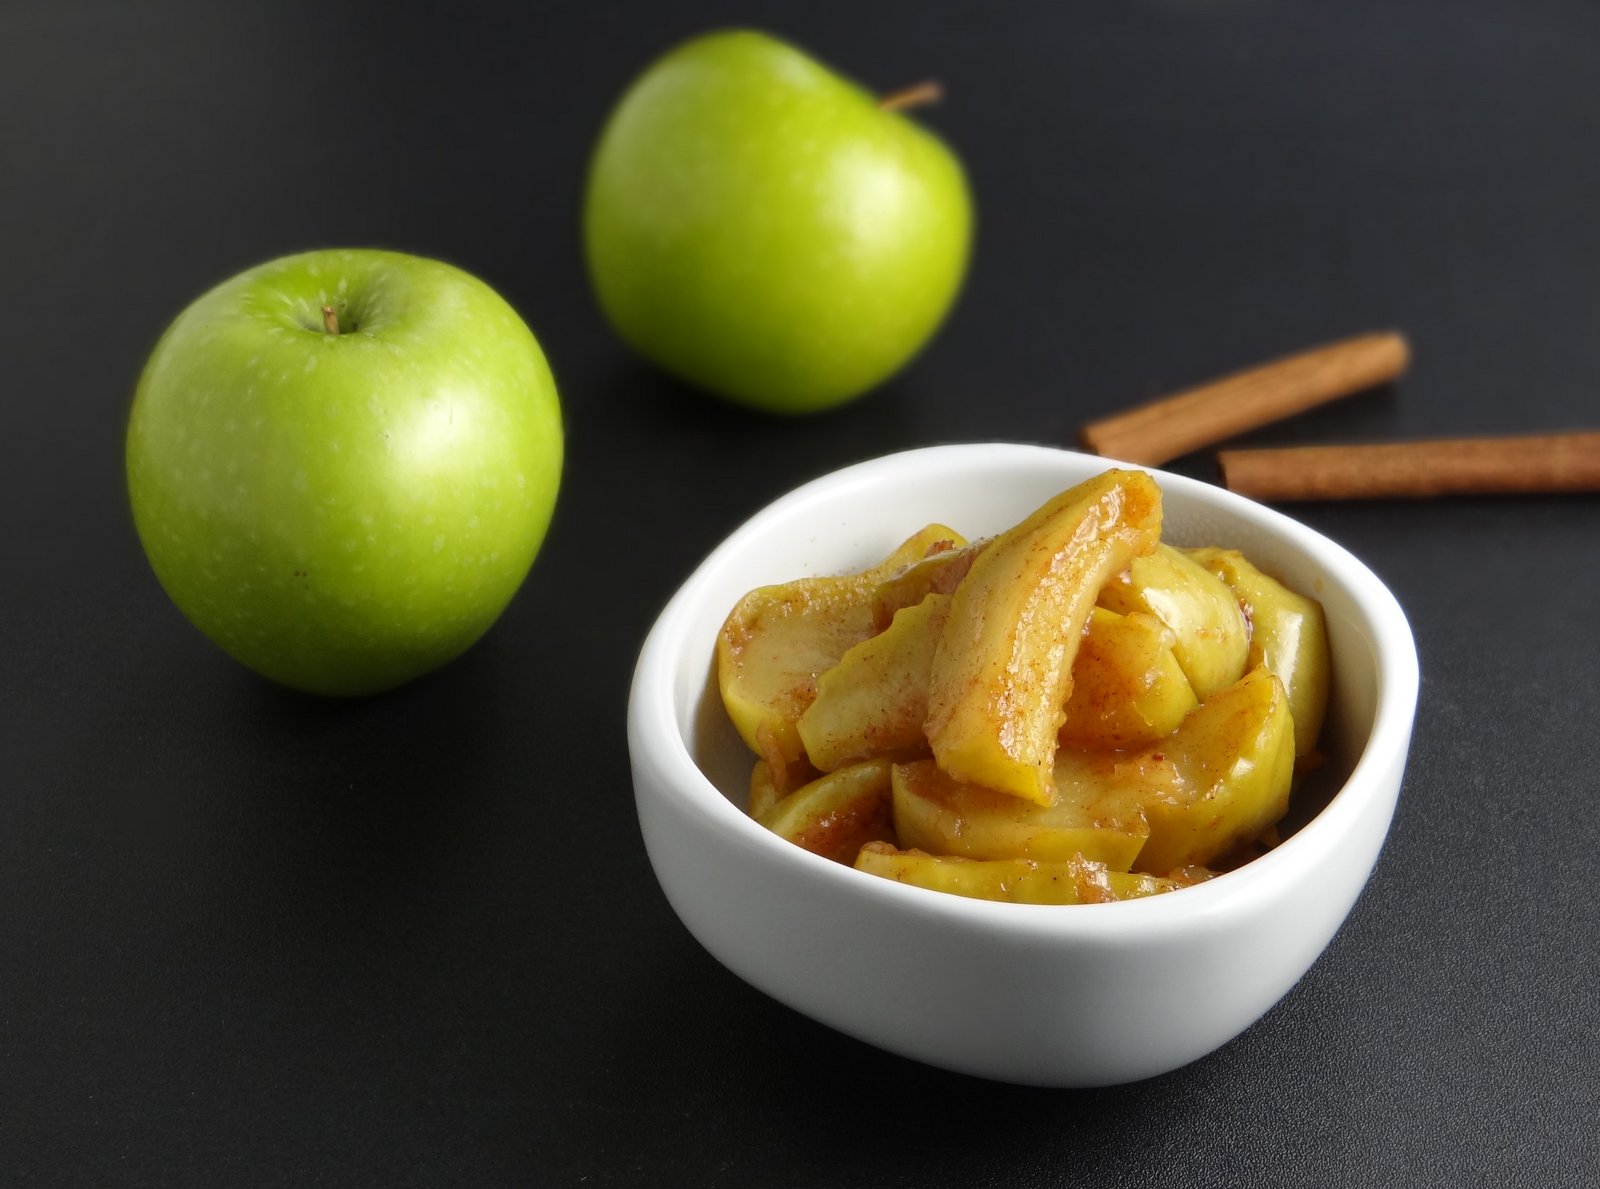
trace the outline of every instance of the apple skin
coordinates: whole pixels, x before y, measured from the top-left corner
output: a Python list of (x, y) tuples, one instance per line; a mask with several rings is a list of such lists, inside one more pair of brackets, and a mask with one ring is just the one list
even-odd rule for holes
[[(135, 526), (157, 577), (180, 611), (224, 651), (275, 682), (317, 694), (360, 695), (392, 688), (457, 656), (488, 629), (520, 586), (544, 538), (556, 499), (563, 457), (562, 419), (553, 378), (535, 337), (509, 305), (480, 280), (441, 262), (376, 250), (326, 250), (285, 257), (242, 273), (199, 297), (164, 333), (138, 382), (126, 438), (127, 479)], [(322, 306), (334, 308), (340, 333), (326, 331)]]
[(896, 373), (931, 338), (954, 302), (968, 263), (974, 216), (961, 163), (939, 139), (899, 113), (879, 109), (876, 97), (779, 40), (751, 30), (710, 33), (673, 49), (647, 69), (621, 98), (600, 136), (586, 187), (583, 228), (589, 270), (600, 304), (621, 337), (642, 355), (693, 384), (739, 403), (782, 414), (818, 411), (858, 396)]

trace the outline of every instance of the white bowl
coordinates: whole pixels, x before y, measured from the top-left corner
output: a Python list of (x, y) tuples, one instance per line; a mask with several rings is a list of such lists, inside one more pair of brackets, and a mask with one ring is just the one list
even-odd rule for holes
[(1373, 867), (1391, 820), (1410, 740), (1418, 686), (1417, 658), (1409, 627), (1395, 599), (1368, 569), (1340, 546), (1279, 513), (1198, 481), (1154, 471), (1164, 493), (1165, 541), (1233, 547), (1322, 602), (1328, 619), (1335, 684), (1322, 746), (1331, 760), (1321, 785), (1300, 791), (1290, 821), (1315, 814), (1271, 853), (1207, 883), (1161, 896), (1121, 903), (1045, 907), (978, 901), (901, 884), (822, 859), (767, 832), (742, 811), (751, 758), (727, 723), (711, 677), (717, 630), (738, 598), (757, 585), (864, 568), (927, 522), (940, 521), (973, 538), (1006, 528), (1052, 495), (1114, 465), (1104, 458), (1032, 446), (985, 443), (915, 450), (856, 465), (807, 484), (758, 513), (711, 554), (666, 606), (643, 647), (632, 687), (627, 727), (638, 815), (651, 862), (667, 898), (690, 932), (731, 971), (789, 1006), (856, 1038), (936, 1066), (1016, 1083), (1068, 1086), (1124, 1083), (1175, 1069), (1218, 1048), (1262, 1016), (1310, 967), (1348, 914)]

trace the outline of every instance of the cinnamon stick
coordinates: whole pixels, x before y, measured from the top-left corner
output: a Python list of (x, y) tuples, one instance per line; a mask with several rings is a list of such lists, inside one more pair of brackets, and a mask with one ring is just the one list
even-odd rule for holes
[(1411, 356), (1406, 339), (1397, 332), (1377, 332), (1343, 340), (1240, 372), (1082, 427), (1081, 444), (1099, 454), (1142, 465), (1155, 465), (1341, 397), (1391, 381), (1404, 372)]
[(1600, 432), (1585, 431), (1543, 435), (1450, 439), (1375, 445), (1346, 445), (1222, 451), (1217, 455), (1226, 488), (1262, 501), (1365, 499), (1473, 494), (1584, 492), (1600, 491)]

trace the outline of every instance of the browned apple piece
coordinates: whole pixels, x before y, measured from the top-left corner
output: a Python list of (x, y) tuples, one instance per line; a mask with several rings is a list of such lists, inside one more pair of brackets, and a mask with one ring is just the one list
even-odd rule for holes
[(1062, 905), (1102, 899), (1094, 882), (1096, 864), (1077, 856), (1055, 862), (1019, 858), (984, 860), (926, 854), (918, 849), (900, 850), (882, 843), (863, 846), (855, 859), (857, 869), (880, 877), (933, 890), (973, 898), (1004, 902)]
[[(798, 730), (812, 764), (823, 772), (876, 755), (908, 760), (929, 752), (924, 727), (933, 654), (949, 610), (950, 595), (927, 594), (921, 602), (902, 608), (887, 629), (851, 648), (835, 667), (819, 676), (816, 698), (798, 721)], [(1059, 738), (1061, 746), (1112, 749), (1138, 747), (1170, 734), (1198, 703), (1171, 650), (1172, 632), (1153, 617), (1139, 613), (1125, 617), (1096, 606), (1092, 612), (1074, 663), (1071, 694)]]
[(1139, 752), (1122, 754), (1063, 752), (1058, 758), (1055, 778), (1064, 801), (1091, 794), (1102, 804), (1140, 810), (1148, 823), (1149, 837), (1133, 865), (1135, 871), (1166, 875), (1179, 869), (1209, 864), (1262, 834), (1286, 812), (1294, 765), (1293, 720), (1281, 682), (1265, 668), (1257, 668), (1233, 685), (1204, 701), (1171, 736)]
[(894, 766), (892, 791), (895, 830), (900, 845), (932, 853), (981, 859), (1024, 858), (1060, 862), (1077, 855), (1126, 871), (1144, 847), (1150, 830), (1137, 801), (1127, 799), (1117, 785), (1103, 791), (1090, 781), (1073, 782), (1067, 795), (1046, 806), (955, 780), (929, 760)]
[(748, 788), (747, 811), (750, 816), (758, 819), (771, 810), (782, 798), (774, 781), (772, 767), (764, 760), (758, 760), (752, 767)]
[(795, 724), (815, 696), (817, 676), (834, 666), (849, 648), (875, 633), (871, 594), (887, 579), (926, 556), (932, 548), (964, 543), (964, 539), (943, 525), (930, 525), (905, 541), (879, 566), (847, 576), (807, 578), (752, 590), (739, 601), (725, 621), (717, 640), (717, 675), (722, 699), (735, 729), (751, 750), (770, 763), (792, 763), (805, 755)]
[(894, 839), (890, 804), (891, 764), (883, 759), (860, 763), (822, 776), (787, 795), (758, 819), (762, 825), (780, 836), (821, 856), (850, 865), (864, 843)]
[(1199, 881), (1153, 875), (1137, 872), (1120, 872), (1107, 870), (1103, 875), (1108, 900), (1117, 901), (1138, 899), (1173, 891), (1190, 886)]
[(1323, 611), (1318, 602), (1294, 591), (1258, 569), (1237, 551), (1214, 548), (1185, 550), (1194, 561), (1229, 585), (1252, 626), (1247, 667), (1264, 665), (1280, 679), (1286, 690), (1294, 721), (1297, 756), (1307, 756), (1315, 750), (1326, 710), (1330, 683), (1331, 661)]
[(949, 609), (950, 595), (928, 594), (921, 602), (902, 608), (885, 630), (849, 649), (835, 666), (819, 676), (816, 697), (796, 725), (810, 761), (821, 771), (831, 771), (849, 763), (875, 756), (910, 759), (929, 751), (923, 728), (927, 713), (927, 694), (934, 653)]
[(877, 876), (946, 893), (999, 902), (1054, 905), (1096, 903), (1139, 898), (1175, 890), (1185, 885), (1176, 881), (1148, 875), (1108, 871), (1105, 865), (1076, 855), (1058, 861), (1021, 858), (977, 859), (929, 854), (916, 849), (901, 850), (887, 843), (876, 842), (863, 845), (854, 863), (857, 869)]
[(1136, 559), (1098, 593), (1100, 606), (1125, 615), (1138, 612), (1152, 615), (1174, 632), (1173, 651), (1197, 698), (1201, 700), (1240, 679), (1246, 670), (1251, 631), (1229, 586), (1182, 552), (1163, 543), (1148, 555)]
[(1161, 523), (1161, 493), (1148, 473), (1113, 469), (1055, 497), (985, 548), (955, 591), (931, 670), (926, 733), (935, 759), (952, 777), (1044, 805), (1053, 798), (1052, 765), (1071, 687), (1071, 672), (1085, 624), (1099, 591), (1111, 577), (1157, 545)]
[(1138, 612), (1124, 616), (1097, 606), (1093, 609), (1074, 664), (1072, 690), (1058, 737), (1061, 747), (1104, 750), (1124, 750), (1150, 744), (1170, 734), (1199, 703), (1173, 652), (1174, 633), (1153, 616)]
[(973, 561), (990, 542), (984, 540), (945, 549), (936, 548), (924, 559), (906, 567), (880, 584), (873, 593), (874, 622), (879, 631), (887, 630), (899, 610), (916, 605), (931, 594), (950, 595), (969, 572)]
[(748, 788), (748, 812), (751, 817), (759, 818), (791, 792), (822, 774), (803, 759), (792, 763), (779, 763), (776, 767), (766, 760), (757, 760), (753, 766)]

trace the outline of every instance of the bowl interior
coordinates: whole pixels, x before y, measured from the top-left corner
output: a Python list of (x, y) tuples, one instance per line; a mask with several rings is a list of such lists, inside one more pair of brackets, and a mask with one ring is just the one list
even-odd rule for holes
[[(712, 787), (742, 816), (753, 759), (726, 719), (714, 681), (714, 645), (718, 630), (732, 605), (751, 588), (810, 575), (845, 573), (875, 564), (911, 533), (931, 522), (943, 523), (970, 538), (1001, 532), (1058, 492), (1115, 465), (1100, 457), (1020, 445), (973, 445), (916, 450), (858, 465), (807, 485), (771, 505), (735, 533), (701, 566), (679, 597), (673, 704), (679, 740)], [(1378, 652), (1384, 626), (1375, 621), (1375, 600), (1392, 606), (1392, 598), (1361, 564), (1329, 540), (1277, 513), (1195, 480), (1156, 472), (1164, 497), (1163, 540), (1179, 545), (1214, 545), (1238, 549), (1259, 567), (1322, 602), (1327, 620), (1335, 679), (1321, 747), (1329, 762), (1300, 786), (1281, 830), (1287, 836), (1321, 812), (1354, 772), (1372, 734), (1379, 703)]]

